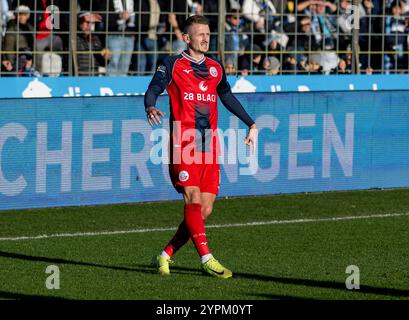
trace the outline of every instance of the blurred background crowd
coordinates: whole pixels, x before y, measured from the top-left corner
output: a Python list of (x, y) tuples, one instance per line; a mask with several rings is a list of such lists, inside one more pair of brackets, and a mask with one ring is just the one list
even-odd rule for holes
[[(349, 74), (353, 72), (353, 57), (359, 47), (359, 54), (354, 72), (367, 74), (380, 73), (408, 73), (409, 17), (409, 3), (402, 0), (358, 0), (359, 22), (352, 20), (351, 0), (130, 0), (0, 0), (0, 15), (1, 37), (0, 41), (1, 67), (0, 76), (61, 76), (65, 75), (98, 76), (148, 75), (153, 73), (163, 57), (179, 53), (186, 48), (182, 38), (183, 25), (186, 18), (194, 14), (203, 14), (209, 18), (211, 31), (210, 54), (222, 61), (228, 74), (235, 75), (262, 74), (266, 75), (287, 74)], [(353, 46), (354, 24), (360, 26), (355, 36), (359, 46)]]

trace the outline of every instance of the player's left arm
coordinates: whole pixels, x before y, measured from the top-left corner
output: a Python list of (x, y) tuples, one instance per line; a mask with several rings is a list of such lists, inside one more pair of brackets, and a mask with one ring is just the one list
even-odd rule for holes
[(238, 100), (232, 93), (230, 85), (227, 81), (227, 78), (223, 67), (222, 65), (223, 73), (222, 78), (217, 88), (217, 92), (224, 106), (232, 113), (236, 116), (242, 121), (249, 127), (249, 131), (244, 142), (248, 145), (252, 146), (254, 152), (255, 149), (257, 136), (257, 127), (254, 120), (250, 117), (242, 105)]

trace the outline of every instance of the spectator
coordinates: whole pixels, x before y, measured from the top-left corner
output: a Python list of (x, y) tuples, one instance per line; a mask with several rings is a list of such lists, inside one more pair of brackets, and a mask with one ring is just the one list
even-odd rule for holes
[(88, 76), (99, 75), (99, 67), (105, 67), (106, 63), (111, 57), (109, 50), (103, 48), (101, 41), (98, 36), (92, 33), (95, 28), (95, 17), (89, 12), (79, 14), (78, 23), (79, 31), (77, 35), (77, 50), (78, 52), (77, 57), (79, 76)]
[[(378, 52), (382, 50), (382, 38), (377, 34), (380, 34), (382, 29), (380, 27), (382, 24), (382, 18), (373, 15), (373, 11), (375, 7), (373, 0), (363, 0), (361, 6), (365, 13), (360, 19), (359, 41), (360, 51), (365, 52)], [(360, 62), (361, 68), (367, 72), (368, 68), (373, 72), (372, 67), (375, 67), (375, 69), (381, 69), (381, 55), (377, 54), (373, 54), (361, 53), (360, 56)]]
[(407, 1), (403, 0), (384, 0), (382, 4), (383, 4), (383, 9), (385, 13), (386, 14), (387, 14), (391, 11), (392, 7), (396, 5), (396, 2), (398, 2), (398, 6), (400, 6), (402, 12), (405, 13), (408, 11), (409, 11), (409, 7), (408, 6)]
[(251, 45), (251, 43), (249, 46), (245, 48), (246, 53), (244, 55), (239, 57), (239, 70), (240, 70), (245, 74), (261, 74), (262, 72), (262, 58), (261, 47), (255, 44)]
[[(333, 3), (329, 1), (321, 0), (303, 0), (305, 1), (300, 1), (297, 6), (297, 11), (299, 12), (303, 12), (307, 14), (310, 12), (316, 12), (318, 9), (318, 6), (324, 6), (324, 12), (327, 12), (327, 8), (328, 8), (330, 13), (335, 13), (337, 10), (337, 6)], [(322, 11), (322, 8), (318, 10)]]
[[(311, 20), (311, 27), (312, 37), (315, 42), (313, 46), (320, 50), (327, 51), (325, 50), (331, 51), (336, 49), (337, 30), (336, 23), (337, 25), (336, 18), (331, 13), (337, 12), (337, 6), (329, 1), (317, 0), (308, 0), (301, 3), (297, 6), (298, 11), (303, 11)], [(314, 62), (312, 66), (309, 62), (309, 69), (316, 68), (314, 64), (316, 61), (325, 73), (329, 73), (333, 69), (337, 67), (339, 59), (336, 53), (332, 52), (323, 52), (319, 56), (314, 56)]]
[(304, 69), (311, 75), (318, 74), (322, 74), (323, 72), (323, 68), (321, 65), (321, 59), (322, 57), (318, 54), (310, 54), (308, 58), (308, 61), (306, 65), (303, 65)]
[(251, 31), (255, 31), (253, 37), (252, 42), (260, 46), (268, 47), (270, 41), (266, 37), (271, 31), (278, 32), (283, 32), (283, 27), (281, 24), (281, 18), (277, 15), (277, 11), (272, 1), (268, 0), (244, 0), (242, 7), (243, 16), (251, 23)]
[[(340, 51), (345, 51), (347, 46), (351, 43), (352, 39), (352, 35), (353, 25), (355, 22), (351, 20), (351, 14), (353, 14), (352, 7), (352, 0), (340, 0), (339, 5), (339, 14), (337, 18), (337, 24), (339, 27), (338, 43), (338, 47)], [(359, 7), (359, 13), (360, 17), (365, 16), (365, 11), (361, 4)]]
[(164, 58), (168, 56), (171, 49), (169, 38), (170, 38), (169, 31), (168, 14), (169, 13), (165, 12), (168, 5), (164, 0), (158, 0), (159, 5), (161, 14), (160, 13), (157, 35), (158, 40), (157, 41), (158, 54), (157, 56), (156, 67), (160, 65)]
[[(219, 0), (195, 0), (203, 4), (203, 14), (208, 18), (209, 22), (209, 27), (211, 32), (211, 36), (209, 46), (209, 56), (217, 59), (218, 39), (218, 27), (220, 14), (219, 13)], [(225, 0), (226, 10), (226, 17), (234, 13), (240, 12), (242, 0)], [(244, 20), (240, 19), (240, 24), (243, 25), (243, 21)], [(237, 69), (237, 64), (235, 66)]]
[(314, 0), (312, 1), (306, 1), (300, 4), (310, 3), (307, 9), (304, 10), (305, 14), (310, 17), (311, 21), (311, 30), (315, 41), (317, 46), (324, 50), (334, 50), (336, 46), (335, 41), (337, 35), (336, 32), (336, 21), (334, 16), (328, 14), (327, 9), (328, 7), (330, 12), (334, 12), (337, 10), (337, 6), (328, 1)]
[(1, 2), (1, 10), (0, 15), (1, 13), (0, 22), (0, 26), (1, 30), (0, 35), (0, 41), (1, 43), (4, 36), (5, 36), (7, 23), (11, 20), (15, 18), (11, 9), (12, 0), (0, 0)]
[(7, 53), (4, 55), (4, 59), (2, 63), (7, 71), (15, 71), (19, 70), (21, 66), (18, 65), (18, 59), (17, 59), (20, 49), (25, 48), (32, 51), (34, 41), (33, 39), (34, 29), (28, 21), (30, 17), (30, 9), (26, 6), (22, 5), (16, 8), (16, 13), (17, 17), (15, 20), (11, 20), (8, 25), (7, 30), (4, 41), (4, 50), (8, 52), (14, 52), (12, 53)]
[(100, 5), (100, 10), (109, 12), (103, 17), (103, 23), (108, 32), (106, 43), (107, 47), (112, 54), (111, 58), (107, 67), (107, 74), (110, 76), (127, 76), (130, 67), (132, 56), (132, 52), (134, 48), (136, 26), (135, 21), (135, 4), (134, 0), (105, 0)]
[(178, 0), (176, 1), (160, 0), (160, 6), (162, 11), (168, 12), (167, 17), (167, 28), (166, 28), (168, 32), (173, 32), (173, 35), (171, 35), (169, 40), (171, 44), (171, 49), (175, 55), (179, 54), (187, 48), (186, 44), (183, 40), (182, 36), (184, 29), (184, 24), (186, 20), (190, 15), (199, 14), (203, 14), (203, 7), (199, 2), (190, 0)]
[(263, 43), (267, 50), (272, 51), (284, 50), (287, 46), (289, 39), (289, 37), (284, 33), (277, 32), (273, 30), (268, 34), (267, 33), (266, 38)]
[(264, 57), (262, 66), (264, 71), (266, 75), (275, 75), (279, 73), (281, 65), (280, 61), (275, 57), (270, 56), (265, 58)]
[(36, 77), (40, 75), (39, 72), (34, 69), (33, 64), (33, 56), (31, 52), (28, 48), (23, 48), (19, 53), (17, 74), (15, 75), (18, 77)]
[[(35, 1), (29, 1), (27, 3), (32, 3), (31, 8), (35, 8), (35, 2), (37, 3), (36, 11), (37, 31), (35, 41), (35, 50), (40, 53), (38, 54), (36, 64), (37, 69), (43, 74), (48, 72), (47, 68), (43, 67), (43, 64), (46, 65), (48, 59), (57, 60), (62, 60), (61, 55), (52, 52), (56, 51), (58, 52), (63, 51), (63, 42), (60, 36), (55, 34), (53, 30), (51, 15), (50, 6), (55, 5), (61, 9), (58, 2), (51, 0), (39, 0)], [(44, 51), (52, 51), (51, 55), (44, 55)], [(59, 25), (63, 25), (62, 23)]]
[[(76, 0), (78, 1), (77, 12), (83, 12), (90, 13), (90, 19), (94, 21), (95, 23), (95, 28), (96, 32), (105, 30), (104, 25), (104, 21), (102, 20), (107, 20), (102, 17), (103, 12), (106, 7), (106, 0)], [(100, 39), (101, 41), (104, 39)]]
[(301, 73), (306, 69), (302, 66), (305, 66), (307, 60), (307, 56), (303, 55), (304, 59), (297, 60), (298, 55), (290, 53), (283, 56), (282, 73), (290, 74), (294, 74)]
[(225, 67), (224, 65), (226, 75), (235, 75), (237, 70), (234, 63), (233, 59), (230, 57), (228, 58), (227, 58), (225, 62)]
[(297, 24), (298, 28), (297, 33), (292, 39), (289, 46), (290, 48), (294, 48), (297, 51), (315, 51), (320, 49), (320, 46), (315, 41), (311, 41), (312, 34), (311, 25), (311, 18), (307, 16), (301, 18)]
[[(308, 52), (320, 50), (320, 46), (314, 41), (312, 41), (311, 18), (308, 16), (302, 16), (297, 24), (297, 32), (295, 36), (293, 36), (291, 41), (287, 49), (290, 53), (283, 60), (283, 65), (282, 69), (291, 73), (296, 73), (299, 71), (305, 71), (304, 67), (308, 58)], [(297, 51), (293, 53), (290, 51)]]
[(408, 22), (407, 18), (405, 18), (403, 9), (401, 1), (397, 0), (392, 3), (390, 7), (389, 16), (386, 17), (385, 24), (385, 37), (386, 51), (394, 51), (394, 54), (385, 54), (385, 69), (390, 70), (395, 69), (395, 71), (401, 72), (408, 67), (407, 58), (404, 53), (407, 49), (407, 45)]
[(225, 51), (230, 52), (225, 54), (225, 60), (230, 59), (235, 68), (239, 67), (238, 66), (238, 58), (249, 44), (249, 40), (247, 35), (242, 31), (241, 26), (240, 15), (238, 11), (234, 13), (229, 13), (226, 15), (225, 30)]
[[(217, 59), (218, 39), (218, 35), (219, 11), (219, 0), (203, 0), (203, 13), (209, 20), (209, 25), (211, 36), (209, 46), (209, 56)], [(226, 18), (232, 11), (230, 1), (226, 0)], [(240, 5), (237, 3), (233, 5), (239, 6), (235, 8), (235, 12), (236, 11), (240, 10)], [(235, 64), (236, 69), (238, 64)]]
[(350, 57), (347, 57), (347, 55), (342, 55), (340, 58), (338, 65), (336, 69), (332, 70), (331, 74), (344, 74), (344, 75), (353, 73), (352, 72), (351, 65), (351, 61)]
[(254, 23), (254, 29), (261, 33), (265, 33), (272, 29), (271, 27), (274, 21), (274, 16), (277, 12), (273, 4), (270, 0), (244, 0), (242, 7), (242, 11), (245, 18)]
[[(160, 13), (161, 9), (157, 0), (137, 0), (136, 12), (137, 18), (136, 22), (138, 37), (137, 41), (135, 41), (135, 49), (138, 53), (133, 56), (132, 67), (132, 71), (138, 71), (138, 73), (143, 75), (146, 72), (151, 73), (155, 70), (157, 57), (157, 53), (151, 53), (158, 50), (157, 41), (158, 40), (157, 33), (159, 25)], [(146, 12), (150, 12), (149, 16)]]

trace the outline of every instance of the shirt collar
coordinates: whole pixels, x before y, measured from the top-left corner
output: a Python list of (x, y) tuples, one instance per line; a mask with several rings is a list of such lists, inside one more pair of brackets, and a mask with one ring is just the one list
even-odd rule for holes
[(187, 59), (192, 62), (199, 64), (203, 63), (205, 60), (205, 55), (203, 55), (203, 57), (201, 59), (197, 60), (191, 56), (189, 55), (187, 50), (186, 50), (182, 52), (182, 55)]

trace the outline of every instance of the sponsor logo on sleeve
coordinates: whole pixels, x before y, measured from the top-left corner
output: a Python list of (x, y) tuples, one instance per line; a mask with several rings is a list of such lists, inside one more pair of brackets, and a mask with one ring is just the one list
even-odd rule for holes
[(158, 65), (157, 71), (160, 72), (166, 73), (166, 67), (164, 65), (160, 65), (159, 67)]

